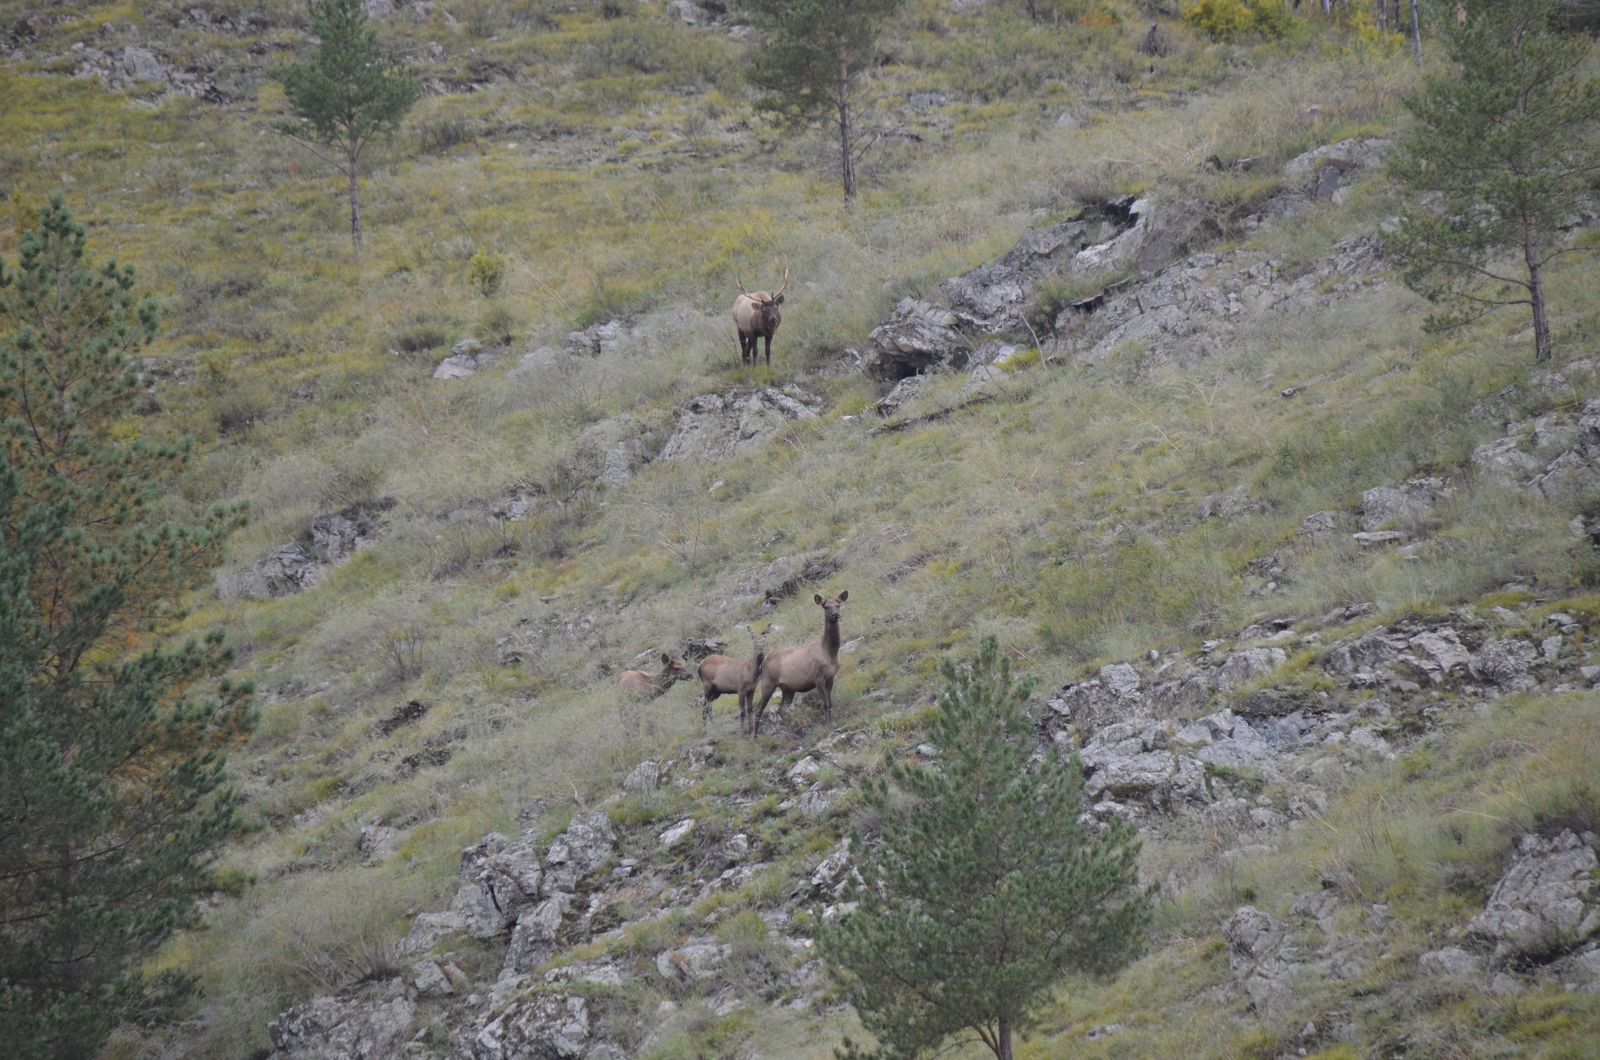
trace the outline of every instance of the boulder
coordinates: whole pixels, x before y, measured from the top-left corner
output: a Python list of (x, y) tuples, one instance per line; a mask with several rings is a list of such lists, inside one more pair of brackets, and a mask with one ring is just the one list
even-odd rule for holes
[(595, 810), (576, 815), (567, 829), (551, 843), (546, 859), (544, 893), (549, 894), (559, 891), (573, 891), (579, 882), (600, 868), (612, 855), (617, 838), (605, 811)]
[(450, 380), (470, 377), (480, 369), (493, 363), (496, 358), (491, 354), (485, 352), (481, 343), (477, 339), (468, 338), (457, 342), (452, 348), (450, 356), (446, 357), (436, 368), (433, 374), (434, 380)]
[(1422, 954), (1419, 960), (1419, 969), (1426, 975), (1464, 977), (1475, 976), (1483, 972), (1483, 962), (1481, 958), (1458, 947), (1447, 947)]
[(345, 1000), (331, 997), (321, 997), (290, 1009), (268, 1023), (267, 1031), (274, 1048), (268, 1060), (386, 1060), (399, 1054), (415, 1012), (415, 1006), (402, 996), (382, 1001)]
[(409, 933), (397, 946), (397, 953), (402, 956), (409, 956), (427, 952), (449, 937), (467, 932), (467, 919), (460, 912), (424, 912), (417, 916)]
[(731, 952), (731, 947), (708, 940), (692, 941), (681, 948), (667, 950), (658, 955), (656, 962), (657, 971), (664, 977), (682, 983), (697, 983), (713, 977), (724, 967)]
[(664, 849), (669, 849), (677, 845), (687, 838), (693, 831), (698, 823), (691, 817), (680, 821), (661, 832), (658, 837), (658, 845)]
[(556, 944), (570, 895), (558, 894), (533, 907), (525, 909), (518, 917), (507, 949), (500, 978), (504, 979), (531, 971), (554, 955), (557, 948)]
[(1360, 509), (1360, 530), (1370, 532), (1395, 527), (1410, 527), (1429, 514), (1437, 503), (1453, 492), (1442, 479), (1435, 477), (1412, 479), (1397, 486), (1391, 485), (1379, 486), (1365, 491)]
[(1353, 138), (1307, 151), (1284, 165), (1285, 176), (1312, 184), (1330, 167), (1338, 174), (1360, 169), (1372, 169), (1382, 164), (1392, 147), (1392, 140), (1377, 138)]
[(591, 1039), (591, 1019), (586, 1000), (582, 996), (534, 995), (512, 1003), (481, 1028), (471, 1041), (469, 1055), (475, 1060), (573, 1060), (584, 1055)]
[(868, 375), (886, 382), (893, 382), (929, 371), (944, 368), (962, 369), (966, 366), (972, 346), (957, 329), (958, 319), (954, 313), (907, 297), (898, 304), (893, 315), (873, 329), (869, 337), (869, 348), (864, 360), (864, 370)]
[(1599, 866), (1592, 836), (1581, 837), (1568, 828), (1552, 838), (1529, 833), (1516, 839), (1514, 858), (1490, 894), (1484, 912), (1468, 923), (1467, 931), (1493, 945), (1496, 959), (1542, 959), (1575, 949), (1600, 929), (1600, 880), (1595, 876)]
[(608, 487), (616, 487), (626, 484), (649, 459), (642, 432), (630, 415), (625, 414), (600, 421), (586, 428), (576, 439), (572, 464), (574, 472), (580, 477)]
[(345, 562), (356, 552), (370, 545), (387, 528), (382, 516), (396, 505), (393, 498), (383, 498), (375, 501), (355, 504), (341, 511), (319, 513), (309, 522), (307, 543), (293, 542), (280, 547), (261, 560), (239, 571), (217, 577), (218, 594), (223, 598), (269, 599), (293, 594), (314, 586), (328, 570)]
[(781, 389), (765, 388), (750, 392), (703, 395), (692, 400), (680, 412), (674, 430), (661, 449), (660, 459), (674, 461), (699, 461), (723, 459), (755, 448), (791, 421), (816, 419), (823, 403), (816, 396), (791, 385)]
[(635, 793), (647, 793), (655, 790), (660, 786), (664, 772), (660, 763), (654, 760), (646, 760), (638, 764), (623, 781), (624, 790)]

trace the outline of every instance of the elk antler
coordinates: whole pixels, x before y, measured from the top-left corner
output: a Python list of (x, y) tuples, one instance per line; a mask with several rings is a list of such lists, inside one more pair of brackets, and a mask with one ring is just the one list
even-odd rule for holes
[(789, 281), (789, 267), (786, 261), (783, 282), (778, 291), (774, 296), (774, 300), (782, 296), (788, 285)]
[(741, 293), (749, 297), (749, 292), (744, 287), (738, 274), (736, 272), (736, 285)]

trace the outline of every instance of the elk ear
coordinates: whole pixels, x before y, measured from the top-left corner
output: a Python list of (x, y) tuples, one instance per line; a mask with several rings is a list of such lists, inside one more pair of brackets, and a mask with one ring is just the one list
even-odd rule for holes
[(819, 605), (823, 605), (824, 601), (820, 593), (814, 593), (814, 602)]
[(838, 600), (841, 604), (846, 601), (848, 597), (848, 590), (844, 590), (839, 593)]
[(670, 665), (672, 659), (670, 654), (666, 652), (663, 652), (661, 657), (664, 664)]
[(781, 305), (785, 300), (785, 296), (780, 294), (772, 300), (774, 305)]

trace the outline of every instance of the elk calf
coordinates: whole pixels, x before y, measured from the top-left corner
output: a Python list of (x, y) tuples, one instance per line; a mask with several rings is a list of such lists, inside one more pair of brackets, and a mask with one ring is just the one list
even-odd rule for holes
[(704, 698), (702, 721), (703, 726), (710, 721), (713, 701), (725, 694), (735, 694), (738, 698), (741, 731), (745, 728), (765, 656), (761, 645), (757, 643), (751, 660), (738, 660), (719, 654), (708, 655), (698, 667), (698, 675), (702, 685)]
[(663, 652), (661, 658), (663, 666), (659, 674), (653, 676), (644, 671), (628, 670), (621, 673), (615, 681), (618, 689), (642, 701), (652, 700), (662, 695), (677, 681), (687, 679), (693, 676), (680, 655)]
[(839, 625), (840, 607), (848, 599), (848, 591), (843, 591), (834, 599), (825, 599), (819, 594), (814, 594), (814, 602), (824, 610), (824, 626), (820, 637), (801, 645), (780, 649), (767, 656), (762, 667), (759, 703), (754, 708), (751, 720), (751, 737), (758, 736), (760, 720), (774, 692), (781, 689), (783, 693), (782, 703), (786, 708), (801, 693), (815, 689), (819, 691), (826, 723), (832, 725), (832, 688), (839, 666), (840, 629)]
[(784, 294), (789, 282), (789, 270), (786, 264), (782, 286), (775, 295), (763, 291), (747, 292), (736, 274), (736, 281), (740, 294), (735, 300), (732, 312), (741, 348), (741, 361), (745, 364), (755, 364), (758, 339), (765, 338), (765, 362), (770, 365), (771, 340), (781, 321), (781, 314), (778, 308), (784, 301)]

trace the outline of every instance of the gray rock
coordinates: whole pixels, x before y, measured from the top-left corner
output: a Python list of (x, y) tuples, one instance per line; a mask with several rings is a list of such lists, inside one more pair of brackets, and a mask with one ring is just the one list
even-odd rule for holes
[(1555, 836), (1523, 835), (1517, 839), (1515, 857), (1489, 896), (1485, 911), (1467, 924), (1468, 932), (1494, 944), (1496, 959), (1512, 957), (1542, 958), (1572, 950), (1600, 930), (1600, 887), (1595, 871), (1600, 867), (1592, 842), (1567, 829)]
[(790, 784), (797, 789), (807, 787), (822, 769), (822, 764), (815, 756), (807, 755), (788, 770), (786, 776)]
[(1219, 669), (1216, 675), (1216, 684), (1219, 691), (1228, 692), (1271, 675), (1287, 661), (1287, 655), (1281, 647), (1256, 647), (1235, 653), (1229, 657)]
[(664, 849), (670, 849), (685, 840), (696, 828), (697, 822), (695, 818), (688, 818), (678, 822), (661, 832), (658, 837), (658, 845)]
[(536, 995), (515, 1002), (480, 1029), (470, 1044), (470, 1056), (475, 1060), (573, 1060), (584, 1055), (591, 1038), (591, 1019), (585, 999), (580, 996)]
[(549, 894), (559, 891), (574, 891), (578, 883), (600, 868), (612, 855), (617, 838), (605, 811), (595, 810), (577, 814), (563, 833), (552, 842), (545, 860), (544, 893)]
[(556, 943), (571, 895), (557, 894), (535, 906), (524, 910), (518, 917), (506, 953), (500, 978), (504, 979), (529, 972), (552, 957), (557, 949)]
[(1410, 480), (1397, 486), (1379, 486), (1365, 491), (1360, 509), (1360, 530), (1370, 532), (1396, 527), (1410, 528), (1431, 513), (1435, 505), (1453, 492), (1441, 478), (1429, 477)]
[(655, 967), (663, 977), (685, 983), (699, 983), (716, 975), (725, 965), (731, 950), (729, 946), (705, 940), (691, 942), (680, 948), (667, 950), (658, 955)]
[(1392, 141), (1378, 138), (1359, 138), (1322, 146), (1306, 152), (1285, 164), (1284, 171), (1287, 177), (1310, 180), (1331, 167), (1337, 172), (1374, 168), (1384, 161), (1392, 147)]
[(869, 348), (864, 360), (864, 371), (872, 377), (889, 382), (943, 368), (964, 369), (971, 353), (971, 345), (957, 329), (958, 319), (954, 313), (907, 297), (898, 304), (893, 315), (873, 329), (869, 337)]
[(1483, 970), (1483, 962), (1480, 958), (1458, 947), (1447, 947), (1422, 954), (1419, 960), (1419, 968), (1425, 975), (1436, 975), (1465, 977), (1480, 975)]
[(625, 414), (597, 422), (580, 433), (574, 445), (573, 470), (579, 476), (613, 488), (626, 484), (649, 460), (642, 432), (630, 415)]
[(420, 996), (427, 997), (440, 997), (454, 994), (454, 986), (437, 961), (425, 960), (417, 963), (413, 968), (412, 979), (413, 985)]
[(818, 865), (809, 878), (809, 884), (812, 891), (837, 896), (853, 873), (853, 863), (850, 852), (850, 840), (846, 838)]
[(674, 430), (661, 449), (660, 459), (672, 461), (698, 461), (722, 459), (757, 447), (791, 421), (816, 419), (823, 403), (814, 395), (792, 385), (781, 389), (765, 388), (751, 392), (703, 395), (692, 400), (680, 413)]
[(469, 338), (459, 341), (452, 349), (451, 354), (438, 365), (433, 374), (434, 380), (449, 380), (466, 378), (472, 376), (481, 368), (490, 365), (493, 359), (483, 354), (483, 346), (478, 340)]
[(446, 939), (467, 932), (467, 918), (460, 913), (447, 911), (422, 913), (417, 916), (409, 933), (397, 946), (397, 953), (402, 956), (409, 956), (427, 952)]
[(624, 321), (612, 320), (592, 325), (584, 330), (570, 333), (565, 338), (565, 351), (572, 356), (597, 357), (630, 346), (643, 346), (641, 338), (630, 331)]
[(377, 1002), (320, 997), (290, 1009), (268, 1023), (267, 1031), (274, 1048), (269, 1060), (385, 1060), (398, 1054), (415, 1013), (415, 1006), (403, 997)]
[(1489, 483), (1506, 487), (1522, 487), (1543, 469), (1543, 462), (1522, 449), (1519, 439), (1512, 437), (1507, 437), (1475, 447), (1471, 455), (1471, 462), (1479, 477)]
[(1405, 532), (1393, 530), (1375, 531), (1359, 532), (1352, 534), (1353, 541), (1364, 547), (1378, 547), (1403, 543), (1408, 539)]
[(1471, 673), (1473, 669), (1473, 657), (1467, 648), (1461, 644), (1458, 633), (1454, 629), (1444, 628), (1434, 631), (1428, 631), (1414, 635), (1406, 642), (1412, 653), (1403, 660), (1434, 684), (1440, 684), (1452, 677)]
[(624, 790), (636, 793), (647, 793), (655, 790), (660, 786), (663, 776), (663, 770), (660, 763), (654, 760), (646, 760), (638, 764), (623, 781)]
[(930, 383), (930, 377), (923, 375), (912, 375), (901, 379), (874, 406), (876, 412), (881, 416), (888, 417), (901, 410), (901, 408), (920, 394)]
[(515, 921), (521, 910), (537, 900), (542, 878), (537, 833), (530, 830), (509, 844), (497, 833), (492, 833), (477, 844), (463, 851), (459, 872), (461, 882), (449, 911), (463, 917), (469, 935), (481, 939), (499, 936)]
[(1537, 683), (1530, 672), (1539, 659), (1539, 651), (1528, 641), (1517, 638), (1491, 640), (1479, 648), (1474, 658), (1472, 668), (1479, 678), (1509, 691), (1525, 691), (1534, 687)]

